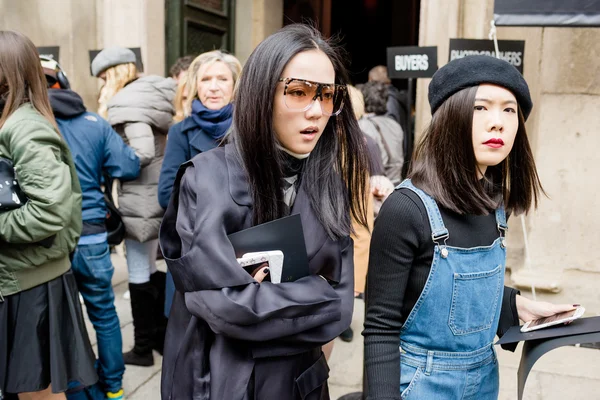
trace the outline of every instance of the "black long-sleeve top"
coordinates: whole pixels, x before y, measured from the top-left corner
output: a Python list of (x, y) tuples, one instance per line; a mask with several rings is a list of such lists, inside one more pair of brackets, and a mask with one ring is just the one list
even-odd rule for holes
[[(367, 282), (366, 311), (364, 335), (365, 339), (365, 361), (367, 377), (368, 399), (400, 400), (399, 384), (400, 380), (400, 330), (423, 290), (429, 275), (433, 257), (434, 245), (431, 238), (431, 230), (426, 210), (418, 195), (405, 187), (391, 194), (384, 204), (376, 221), (372, 237)], [(449, 232), (448, 245), (465, 248), (491, 245), (499, 236), (494, 212), (483, 216), (461, 215), (440, 207), (440, 211), (445, 225)], [(497, 333), (500, 337), (510, 327), (519, 323), (516, 307), (517, 290), (505, 287), (499, 325)], [(508, 349), (514, 351), (514, 347)]]

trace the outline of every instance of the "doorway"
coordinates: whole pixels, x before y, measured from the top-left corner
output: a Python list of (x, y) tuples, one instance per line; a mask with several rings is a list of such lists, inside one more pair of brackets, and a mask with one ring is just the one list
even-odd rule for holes
[[(341, 43), (348, 53), (349, 61), (348, 65), (352, 83), (357, 84), (366, 82), (369, 70), (376, 65), (387, 65), (387, 55), (386, 48), (394, 46), (418, 46), (420, 0), (284, 0), (284, 25), (296, 22), (305, 22), (312, 21), (326, 37), (339, 35)], [(393, 84), (399, 89), (407, 89), (407, 80), (394, 80)]]
[(191, 55), (196, 56), (207, 51), (218, 49), (234, 52), (234, 20), (235, 0), (165, 0), (166, 14), (166, 71), (180, 56)]

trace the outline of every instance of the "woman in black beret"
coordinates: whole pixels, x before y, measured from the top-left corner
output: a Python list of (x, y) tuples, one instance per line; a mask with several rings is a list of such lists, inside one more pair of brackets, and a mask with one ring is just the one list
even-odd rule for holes
[(500, 336), (513, 325), (573, 309), (572, 305), (557, 305), (529, 300), (519, 295), (516, 290), (503, 286), (506, 256), (506, 214), (527, 212), (544, 192), (539, 180), (525, 128), (525, 121), (533, 107), (528, 86), (521, 74), (507, 62), (488, 56), (472, 56), (450, 62), (435, 74), (429, 86), (429, 99), (433, 115), (432, 120), (417, 148), (409, 176), (384, 203), (374, 228), (368, 272), (365, 329), (365, 357), (369, 399), (497, 399), (499, 391), (498, 363), (492, 343), (496, 334)]

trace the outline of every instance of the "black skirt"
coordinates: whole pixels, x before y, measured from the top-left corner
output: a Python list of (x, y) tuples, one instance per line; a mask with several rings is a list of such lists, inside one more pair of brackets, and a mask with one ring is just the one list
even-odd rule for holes
[(88, 336), (84, 321), (75, 278), (72, 272), (68, 272), (53, 280), (25, 291), (6, 297), (4, 302), (0, 302), (0, 400), (6, 394), (42, 391), (52, 384), (53, 393), (66, 392), (69, 381), (77, 381), (86, 386), (94, 384), (98, 378), (94, 367), (95, 357)]

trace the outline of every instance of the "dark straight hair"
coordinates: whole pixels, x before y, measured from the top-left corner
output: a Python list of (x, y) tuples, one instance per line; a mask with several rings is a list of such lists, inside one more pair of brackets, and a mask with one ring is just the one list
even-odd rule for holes
[(537, 207), (540, 192), (545, 194), (539, 178), (527, 136), (524, 119), (519, 106), (518, 113), (519, 124), (513, 146), (507, 158), (497, 165), (488, 167), (483, 180), (478, 179), (476, 158), (473, 148), (472, 127), (475, 98), (478, 86), (474, 86), (460, 91), (448, 98), (433, 115), (431, 122), (415, 151), (414, 158), (409, 176), (414, 184), (432, 196), (441, 206), (461, 214), (485, 215), (498, 207), (503, 200), (505, 208), (508, 212), (517, 214), (528, 211), (532, 204)]
[[(250, 192), (253, 200), (253, 223), (258, 224), (285, 216), (282, 188), (282, 172), (283, 156), (276, 146), (278, 142), (273, 127), (273, 104), (278, 82), (285, 67), (294, 56), (304, 51), (319, 50), (326, 54), (334, 67), (336, 84), (345, 84), (349, 82), (340, 51), (335, 45), (324, 39), (318, 31), (311, 26), (300, 24), (291, 24), (271, 35), (258, 45), (247, 61), (242, 71), (235, 93), (232, 138), (249, 177)], [(366, 227), (367, 223), (366, 200), (367, 191), (368, 161), (365, 141), (353, 113), (348, 92), (345, 91), (341, 113), (331, 117), (316, 146), (306, 161), (302, 174), (301, 185), (307, 193), (312, 207), (330, 237), (335, 239), (348, 235), (352, 230), (351, 217)]]

